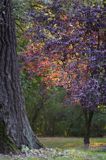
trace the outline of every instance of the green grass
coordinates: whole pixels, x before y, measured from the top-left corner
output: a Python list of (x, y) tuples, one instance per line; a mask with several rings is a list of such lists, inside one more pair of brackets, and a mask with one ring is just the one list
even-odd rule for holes
[[(69, 153), (70, 154), (66, 157), (62, 156), (49, 157), (48, 160), (106, 160), (106, 150), (102, 150), (100, 147), (103, 145), (104, 146), (106, 146), (106, 138), (91, 138), (91, 146), (92, 148), (88, 150), (84, 150), (83, 145), (83, 139), (81, 138), (66, 138), (60, 137), (62, 138), (58, 137), (52, 138), (48, 137), (50, 138), (39, 138), (39, 139), (41, 142), (42, 143), (47, 147), (56, 148), (60, 151), (62, 152), (67, 149), (68, 149)], [(42, 158), (24, 158), (23, 160), (45, 160), (44, 158), (40, 159)], [(21, 160), (23, 159), (14, 159), (10, 158), (6, 158), (4, 159), (0, 159), (1, 160)]]
[[(69, 148), (67, 149), (74, 148), (82, 148), (83, 146), (83, 138), (77, 138), (73, 137), (69, 138), (59, 137), (47, 137), (47, 138), (42, 137), (38, 139), (42, 142), (41, 143), (48, 147), (54, 148), (58, 147), (57, 148), (65, 149)], [(91, 146), (94, 147), (106, 146), (106, 138), (91, 138)]]
[[(61, 157), (48, 158), (48, 160), (106, 160), (106, 153), (102, 152), (100, 152), (94, 151), (96, 152), (92, 151), (87, 151), (74, 149), (70, 149), (70, 155), (66, 157), (59, 156)], [(34, 158), (28, 158), (26, 159), (23, 160), (44, 160), (46, 159)], [(18, 158), (17, 160), (19, 160)]]

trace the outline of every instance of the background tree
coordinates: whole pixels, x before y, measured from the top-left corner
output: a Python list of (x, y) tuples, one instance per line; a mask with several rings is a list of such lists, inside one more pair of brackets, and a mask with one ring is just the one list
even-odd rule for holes
[[(105, 74), (104, 66), (105, 68), (104, 59), (104, 49), (103, 44), (99, 37), (98, 31), (102, 26), (100, 20), (103, 14), (103, 8), (99, 6), (92, 6), (92, 7), (77, 3), (77, 2), (73, 3), (74, 14), (71, 13), (64, 10), (64, 3), (58, 1), (49, 5), (41, 5), (43, 3), (35, 4), (33, 10), (29, 13), (32, 18), (33, 27), (29, 31), (27, 35), (31, 40), (33, 44), (32, 50), (29, 54), (24, 57), (26, 69), (31, 76), (36, 72), (37, 68), (43, 73), (42, 75), (43, 79), (47, 85), (54, 84), (51, 82), (55, 82), (55, 85), (63, 86), (67, 91), (70, 98), (70, 102), (80, 103), (84, 112), (86, 125), (86, 134), (84, 140), (85, 145), (89, 145), (89, 141), (91, 121), (94, 113), (98, 106), (99, 105), (105, 104), (105, 92), (104, 94), (105, 82), (104, 78)], [(33, 48), (36, 44), (35, 45), (35, 40), (37, 40), (37, 44), (42, 43), (42, 47), (43, 49), (34, 51)], [(51, 74), (54, 67), (55, 77), (54, 79)], [(42, 65), (42, 62), (39, 62), (37, 56), (41, 60), (44, 60)], [(34, 63), (35, 58), (38, 63)], [(51, 69), (47, 66), (51, 65)], [(27, 65), (30, 60), (30, 65)], [(46, 72), (44, 69), (46, 65)], [(42, 56), (46, 57), (43, 59)], [(58, 71), (56, 70), (58, 67)], [(54, 63), (55, 60), (55, 66)]]

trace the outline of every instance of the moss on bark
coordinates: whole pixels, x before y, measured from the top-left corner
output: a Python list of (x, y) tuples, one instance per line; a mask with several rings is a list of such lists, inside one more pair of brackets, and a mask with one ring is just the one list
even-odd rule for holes
[(0, 121), (0, 144), (1, 142), (0, 147), (0, 152), (5, 154), (6, 153), (15, 152), (13, 153), (19, 152), (19, 150), (17, 146), (16, 146), (14, 142), (11, 141), (11, 138), (10, 140), (6, 133), (6, 128), (4, 122)]

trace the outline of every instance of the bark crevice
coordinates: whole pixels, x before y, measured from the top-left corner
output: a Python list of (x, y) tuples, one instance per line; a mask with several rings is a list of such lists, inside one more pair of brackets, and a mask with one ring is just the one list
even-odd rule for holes
[[(20, 83), (18, 67), (16, 51), (16, 38), (14, 21), (11, 12), (11, 0), (2, 0), (2, 5), (5, 6), (3, 9), (0, 9), (0, 144), (3, 143), (1, 144), (5, 147), (0, 148), (0, 152), (12, 150), (17, 147), (21, 148), (22, 145), (26, 145), (30, 148), (39, 148), (42, 146), (39, 142), (37, 138), (34, 134), (31, 128), (28, 120), (26, 114), (24, 103), (24, 99), (22, 95), (21, 87)], [(1, 0), (0, 1), (0, 8), (1, 6)], [(3, 138), (3, 132), (5, 136)], [(16, 146), (15, 147), (11, 147), (14, 146)]]

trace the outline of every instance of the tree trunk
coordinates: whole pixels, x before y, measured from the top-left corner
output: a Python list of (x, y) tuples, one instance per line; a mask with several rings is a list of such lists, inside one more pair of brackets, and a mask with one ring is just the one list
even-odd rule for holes
[(39, 148), (42, 146), (39, 142), (31, 129), (29, 122), (26, 115), (24, 104), (24, 99), (23, 99), (21, 90), (20, 85), (19, 74), (17, 62), (16, 49), (16, 39), (14, 21), (11, 14), (11, 0), (0, 0), (0, 153), (6, 153), (14, 150), (18, 148), (21, 148), (22, 145), (26, 145), (30, 148)]
[(90, 140), (90, 134), (91, 124), (94, 112), (92, 111), (90, 111), (84, 110), (85, 122), (85, 131), (84, 142), (84, 146), (86, 149), (89, 148)]

